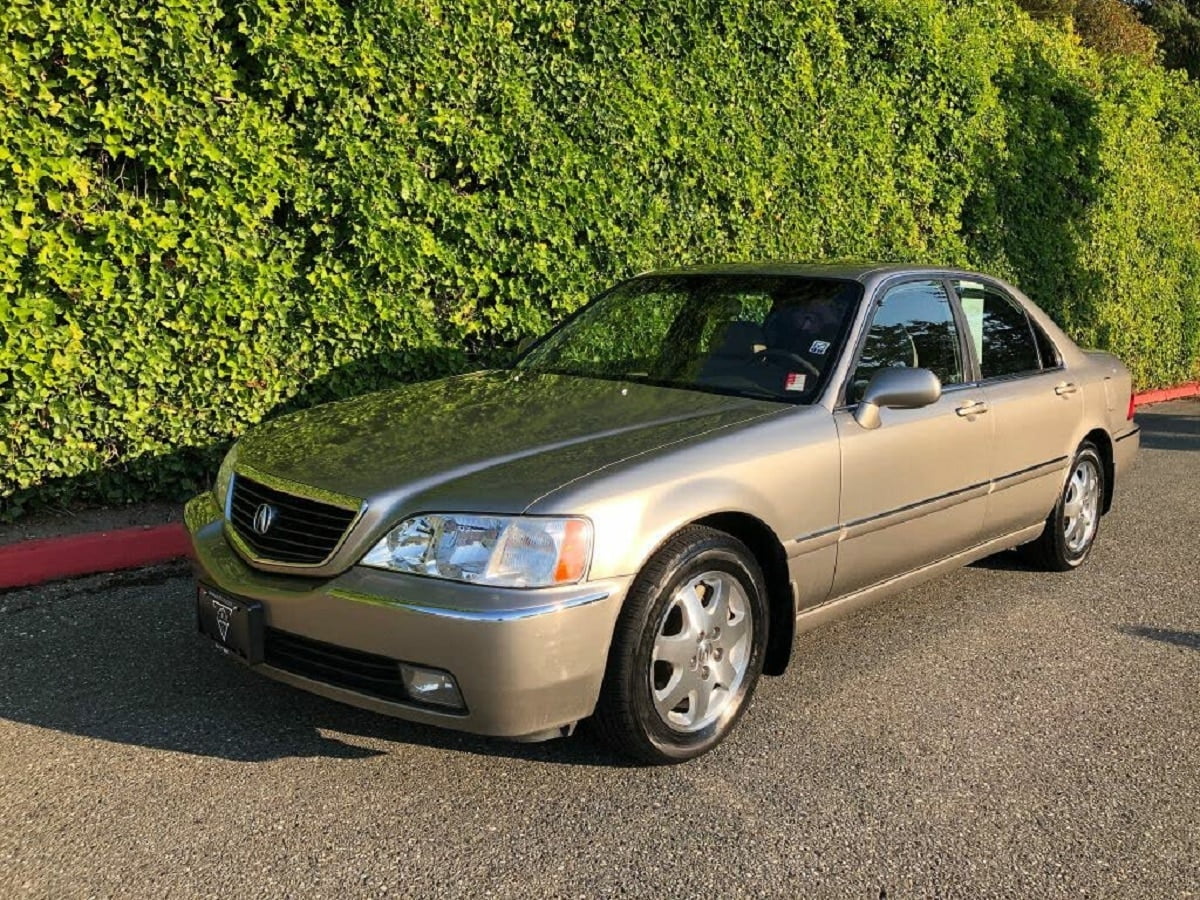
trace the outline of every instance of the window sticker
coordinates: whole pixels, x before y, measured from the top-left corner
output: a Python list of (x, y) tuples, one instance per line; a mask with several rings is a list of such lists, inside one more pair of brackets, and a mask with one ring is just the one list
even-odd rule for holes
[(786, 377), (784, 386), (786, 391), (801, 391), (805, 390), (807, 376), (802, 373), (794, 373), (789, 373)]
[(814, 340), (810, 347), (809, 353), (820, 355), (825, 355), (830, 347), (830, 342), (822, 340)]

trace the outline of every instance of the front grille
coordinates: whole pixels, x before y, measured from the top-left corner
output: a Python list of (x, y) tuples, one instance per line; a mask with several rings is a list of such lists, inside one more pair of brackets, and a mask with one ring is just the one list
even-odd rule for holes
[[(238, 536), (262, 560), (290, 564), (320, 564), (331, 555), (359, 512), (274, 489), (241, 475), (235, 475), (231, 488), (230, 523)], [(275, 509), (274, 518), (266, 532), (261, 534), (254, 527), (256, 513), (265, 504)]]
[(409, 699), (404, 689), (398, 662), (391, 658), (326, 643), (268, 627), (265, 631), (264, 661), (270, 666), (314, 680), (390, 701), (405, 701)]

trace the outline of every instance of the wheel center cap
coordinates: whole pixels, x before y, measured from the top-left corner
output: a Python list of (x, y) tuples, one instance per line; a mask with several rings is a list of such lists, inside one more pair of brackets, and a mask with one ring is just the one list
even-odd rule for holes
[(697, 652), (697, 663), (701, 666), (707, 664), (711, 658), (712, 648), (710, 642), (706, 640), (702, 640), (699, 644)]

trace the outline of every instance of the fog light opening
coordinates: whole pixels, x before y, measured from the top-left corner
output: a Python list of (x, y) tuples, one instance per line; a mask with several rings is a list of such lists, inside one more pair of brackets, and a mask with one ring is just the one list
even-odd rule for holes
[(417, 702), (461, 710), (464, 706), (461, 694), (454, 678), (449, 672), (405, 664), (400, 664), (400, 670), (404, 687), (410, 698)]

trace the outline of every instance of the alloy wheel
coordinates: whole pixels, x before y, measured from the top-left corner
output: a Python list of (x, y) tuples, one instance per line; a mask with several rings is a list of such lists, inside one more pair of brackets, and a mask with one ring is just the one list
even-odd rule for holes
[(1079, 555), (1089, 545), (1096, 531), (1100, 510), (1100, 474), (1094, 459), (1086, 457), (1079, 459), (1068, 483), (1063, 505), (1063, 533), (1068, 552)]
[(677, 588), (668, 604), (658, 627), (651, 655), (649, 677), (654, 708), (664, 723), (676, 733), (697, 733), (719, 719), (730, 706), (748, 670), (753, 640), (753, 613), (745, 591), (739, 581), (729, 573), (713, 570), (693, 577)]

